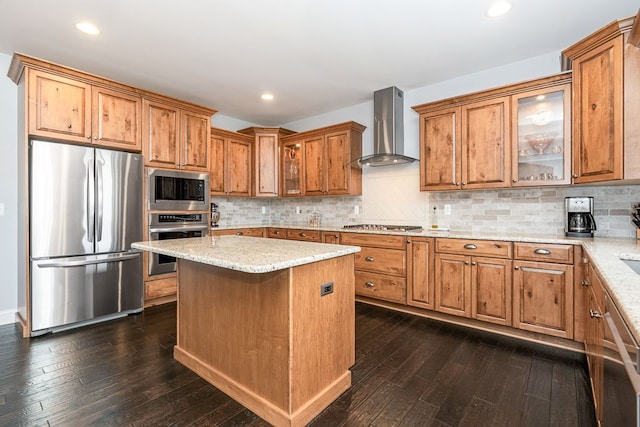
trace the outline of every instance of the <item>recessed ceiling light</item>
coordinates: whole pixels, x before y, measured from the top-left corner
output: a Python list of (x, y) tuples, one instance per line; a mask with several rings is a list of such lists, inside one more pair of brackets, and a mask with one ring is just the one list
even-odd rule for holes
[(505, 14), (510, 11), (512, 7), (512, 3), (508, 1), (503, 0), (499, 0), (492, 3), (486, 13), (488, 17), (496, 17), (501, 16)]
[(270, 101), (274, 99), (274, 96), (272, 94), (268, 93), (265, 93), (261, 95), (261, 99), (262, 99), (266, 101)]
[(77, 23), (76, 24), (76, 28), (80, 31), (84, 33), (92, 35), (96, 35), (100, 33), (100, 30), (93, 24), (89, 22), (79, 22)]

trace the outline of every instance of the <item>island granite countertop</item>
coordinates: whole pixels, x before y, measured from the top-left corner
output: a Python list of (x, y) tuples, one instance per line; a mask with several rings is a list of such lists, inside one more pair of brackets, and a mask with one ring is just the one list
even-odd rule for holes
[(208, 236), (197, 238), (189, 238), (154, 241), (137, 242), (132, 244), (134, 248), (233, 270), (250, 273), (263, 273), (275, 271), (359, 252), (361, 248), (354, 246), (316, 243), (287, 240), (232, 236)]

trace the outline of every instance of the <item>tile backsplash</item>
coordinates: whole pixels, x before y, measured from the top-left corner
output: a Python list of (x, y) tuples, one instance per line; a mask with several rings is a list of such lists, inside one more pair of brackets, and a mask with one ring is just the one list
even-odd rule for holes
[[(512, 189), (499, 190), (436, 192), (421, 192), (416, 195), (413, 191), (399, 192), (389, 201), (389, 192), (366, 193), (362, 196), (345, 196), (309, 198), (248, 199), (242, 198), (214, 197), (212, 201), (218, 203), (221, 214), (221, 225), (287, 224), (294, 225), (308, 225), (312, 213), (319, 212), (322, 226), (339, 226), (361, 222), (416, 224), (429, 228), (432, 220), (430, 214), (436, 206), (438, 225), (457, 231), (520, 232), (531, 234), (562, 234), (564, 227), (564, 198), (570, 196), (593, 196), (595, 204), (595, 217), (597, 224), (596, 236), (607, 237), (635, 237), (635, 229), (631, 223), (629, 214), (633, 204), (640, 201), (640, 185), (622, 185), (617, 186), (578, 186), (563, 188)], [(420, 211), (410, 222), (390, 214), (386, 217), (362, 210), (373, 205), (369, 200), (364, 204), (364, 197), (380, 198), (396, 206), (410, 206), (413, 211)], [(445, 205), (451, 205), (451, 215), (444, 215)]]

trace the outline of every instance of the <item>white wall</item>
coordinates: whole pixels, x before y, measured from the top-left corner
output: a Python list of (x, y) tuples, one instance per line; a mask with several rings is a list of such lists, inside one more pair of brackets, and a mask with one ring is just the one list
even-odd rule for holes
[(17, 87), (6, 75), (11, 60), (11, 56), (0, 53), (0, 70), (4, 71), (0, 78), (0, 203), (4, 204), (4, 215), (0, 217), (0, 324), (14, 323), (17, 304), (17, 175)]

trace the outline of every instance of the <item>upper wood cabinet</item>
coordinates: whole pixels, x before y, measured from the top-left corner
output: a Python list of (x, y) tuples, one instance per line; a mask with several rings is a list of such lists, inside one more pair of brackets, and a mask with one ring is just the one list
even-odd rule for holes
[(585, 183), (625, 179), (640, 179), (640, 122), (637, 118), (640, 114), (640, 88), (637, 83), (640, 79), (640, 49), (626, 42), (634, 22), (634, 17), (623, 20), (615, 21), (563, 51), (563, 69), (573, 69), (573, 149), (574, 153), (573, 176), (575, 183)]
[(238, 133), (250, 135), (254, 138), (252, 171), (253, 181), (253, 195), (257, 197), (277, 197), (279, 194), (279, 164), (280, 157), (279, 153), (280, 139), (282, 137), (296, 132), (282, 128), (271, 128), (251, 127), (245, 129), (239, 130)]
[(145, 158), (145, 164), (149, 166), (200, 171), (208, 171), (210, 125), (210, 117), (207, 112), (202, 113), (183, 109), (179, 106), (154, 100), (143, 99), (143, 151)]
[(282, 187), (281, 196), (302, 195), (314, 196), (319, 195), (362, 195), (362, 172), (358, 165), (351, 162), (361, 156), (362, 148), (362, 133), (366, 127), (354, 122), (349, 122), (341, 124), (287, 136), (282, 138), (281, 165)]
[(566, 75), (561, 80), (548, 82), (542, 87), (513, 95), (511, 104), (512, 112), (512, 183), (513, 187), (528, 186), (566, 185), (571, 183), (571, 75)]
[(420, 187), (421, 191), (438, 190), (471, 189), (570, 184), (570, 120), (570, 72), (412, 107), (420, 114)]
[(87, 143), (93, 143), (105, 146), (134, 151), (141, 151), (141, 96), (93, 85), (83, 81), (38, 70), (29, 70), (28, 75), (28, 131), (29, 135)]
[(209, 171), (210, 175), (210, 195), (252, 197), (252, 154), (253, 138), (250, 136), (211, 127)]

